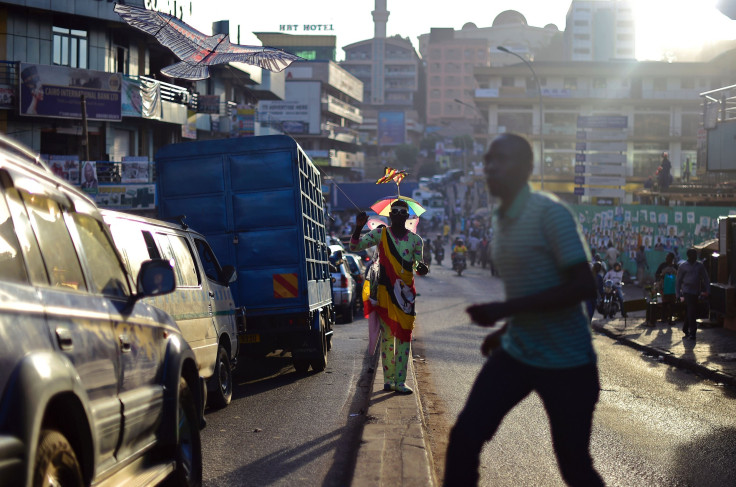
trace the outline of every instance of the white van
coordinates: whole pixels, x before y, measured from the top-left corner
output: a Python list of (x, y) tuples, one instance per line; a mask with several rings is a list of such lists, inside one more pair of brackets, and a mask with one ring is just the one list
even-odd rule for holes
[(141, 262), (156, 258), (172, 260), (177, 279), (176, 290), (171, 294), (150, 299), (151, 304), (169, 313), (179, 325), (183, 336), (193, 350), (198, 363), (200, 375), (208, 381), (208, 404), (217, 407), (223, 407), (231, 401), (233, 386), (232, 370), (235, 366), (239, 350), (238, 335), (245, 330), (244, 314), (242, 310), (236, 309), (229, 285), (237, 276), (233, 266), (220, 266), (205, 237), (189, 228), (184, 223), (178, 224), (102, 209), (104, 220), (110, 227), (113, 238), (133, 279), (137, 278), (134, 270), (139, 269)]

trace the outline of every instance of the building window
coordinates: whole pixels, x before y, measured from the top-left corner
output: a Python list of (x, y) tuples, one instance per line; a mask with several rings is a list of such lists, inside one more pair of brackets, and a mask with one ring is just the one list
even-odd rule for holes
[(653, 89), (656, 91), (666, 91), (667, 89), (667, 82), (666, 78), (654, 78), (653, 83)]
[(572, 51), (576, 54), (590, 54), (590, 49), (586, 48), (577, 48)]
[(115, 58), (114, 59), (115, 66), (114, 67), (114, 72), (129, 74), (129, 52), (128, 48), (121, 46), (115, 45), (113, 46)]
[(574, 26), (580, 27), (584, 26), (588, 26), (588, 21), (586, 20), (575, 20), (574, 22)]
[(501, 86), (505, 86), (503, 87), (510, 86), (514, 86), (514, 78), (512, 77), (502, 77), (501, 80)]
[(694, 89), (694, 80), (693, 78), (689, 78), (685, 77), (687, 78), (682, 78), (681, 83), (681, 85), (682, 89)]
[(590, 35), (588, 34), (575, 34), (574, 37), (574, 39), (579, 40), (588, 40), (590, 39)]
[(568, 77), (563, 79), (563, 85), (564, 89), (575, 90), (577, 89), (577, 78)]
[(58, 65), (86, 69), (87, 67), (88, 45), (88, 35), (87, 31), (66, 28), (54, 26), (52, 30), (53, 32), (53, 64)]
[(593, 81), (593, 88), (598, 89), (603, 89), (607, 88), (607, 82), (606, 78), (594, 78)]

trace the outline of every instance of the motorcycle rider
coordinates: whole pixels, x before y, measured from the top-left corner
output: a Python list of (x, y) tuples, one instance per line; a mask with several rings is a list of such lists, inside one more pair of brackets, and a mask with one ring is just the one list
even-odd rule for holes
[(624, 318), (627, 316), (625, 310), (624, 312), (623, 296), (621, 288), (621, 284), (623, 279), (623, 271), (622, 266), (620, 262), (615, 262), (612, 269), (607, 272), (606, 273), (603, 278), (603, 281), (611, 280), (614, 286), (615, 292), (620, 305), (621, 313)]
[(455, 241), (453, 248), (451, 257), (453, 264), (453, 271), (456, 267), (456, 260), (459, 258), (465, 258), (468, 250), (464, 243), (463, 239), (458, 237)]

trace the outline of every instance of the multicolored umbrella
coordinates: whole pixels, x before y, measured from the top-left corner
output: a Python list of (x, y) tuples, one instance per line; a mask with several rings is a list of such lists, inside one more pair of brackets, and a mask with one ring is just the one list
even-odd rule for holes
[(130, 5), (116, 4), (114, 10), (124, 21), (133, 27), (152, 35), (164, 46), (169, 49), (182, 61), (160, 70), (164, 75), (174, 78), (193, 80), (205, 79), (209, 77), (208, 66), (233, 62), (239, 62), (253, 65), (275, 72), (281, 71), (295, 60), (303, 60), (303, 58), (276, 48), (231, 44), (228, 35), (222, 34), (207, 36), (175, 17), (168, 14)]
[(421, 216), (426, 210), (415, 200), (411, 198), (402, 196), (390, 197), (383, 198), (371, 205), (371, 209), (381, 216), (389, 216), (392, 204), (399, 199), (404, 201), (408, 204), (410, 216)]

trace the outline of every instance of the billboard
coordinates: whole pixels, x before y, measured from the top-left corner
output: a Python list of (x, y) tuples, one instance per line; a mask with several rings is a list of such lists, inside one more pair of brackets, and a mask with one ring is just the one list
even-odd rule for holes
[(405, 143), (405, 116), (404, 112), (385, 112), (383, 111), (378, 113), (378, 145), (385, 146), (400, 145)]
[(122, 120), (122, 101), (121, 97), (122, 75), (118, 73), (112, 73), (47, 65), (20, 63), (19, 114), (25, 116), (82, 119), (81, 99), (83, 95), (86, 103), (86, 115), (89, 120), (118, 121)]

